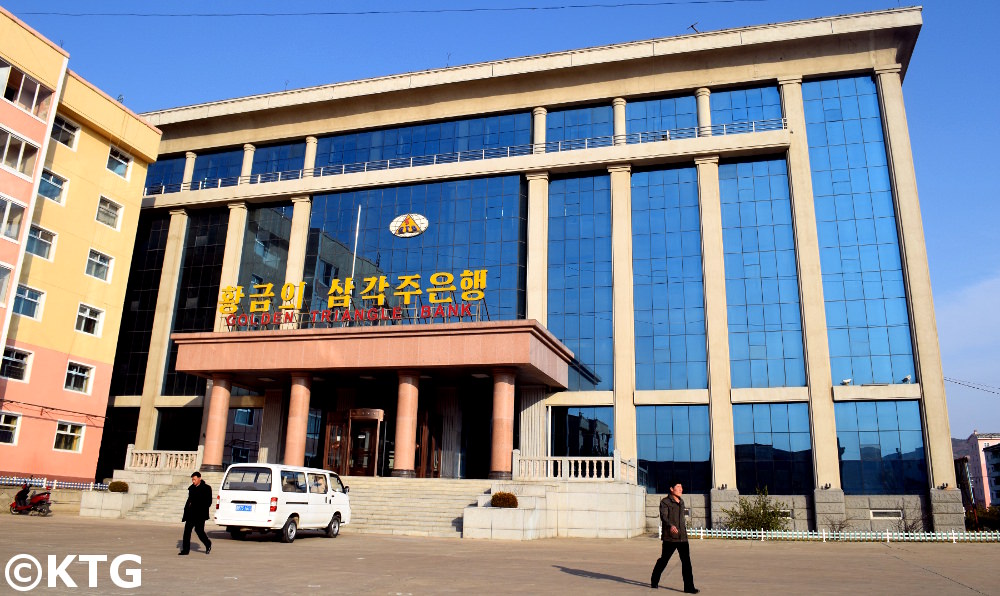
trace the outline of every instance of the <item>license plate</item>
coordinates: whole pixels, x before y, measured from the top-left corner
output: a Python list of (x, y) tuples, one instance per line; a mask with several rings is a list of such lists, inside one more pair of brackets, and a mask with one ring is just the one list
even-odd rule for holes
[(252, 512), (253, 510), (253, 505), (236, 505), (236, 511), (239, 512)]

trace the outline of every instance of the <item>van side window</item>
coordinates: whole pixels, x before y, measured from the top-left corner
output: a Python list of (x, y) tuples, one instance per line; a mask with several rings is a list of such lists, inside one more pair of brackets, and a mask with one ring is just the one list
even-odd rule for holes
[(261, 491), (271, 491), (271, 471), (266, 468), (232, 468), (224, 481), (222, 488), (226, 490)]
[(338, 476), (331, 475), (331, 487), (334, 492), (344, 493), (344, 486), (341, 480)]
[(306, 493), (306, 478), (305, 473), (301, 472), (287, 471), (281, 471), (282, 488), (282, 492), (301, 493)]
[(309, 493), (326, 494), (327, 492), (327, 482), (325, 474), (315, 474), (312, 473), (308, 474), (309, 480)]

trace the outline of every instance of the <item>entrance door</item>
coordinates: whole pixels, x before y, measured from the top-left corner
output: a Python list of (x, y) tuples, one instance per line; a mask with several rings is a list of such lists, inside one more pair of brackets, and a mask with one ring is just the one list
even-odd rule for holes
[(348, 434), (349, 430), (347, 412), (329, 412), (327, 419), (324, 456), (323, 460), (325, 469), (330, 470), (342, 475), (346, 473), (346, 468), (349, 440)]
[(441, 416), (424, 410), (418, 414), (418, 420), (415, 471), (417, 477), (423, 478), (441, 477), (441, 445), (442, 423)]
[(350, 427), (350, 454), (348, 466), (350, 475), (371, 476), (375, 475), (378, 420), (352, 419)]

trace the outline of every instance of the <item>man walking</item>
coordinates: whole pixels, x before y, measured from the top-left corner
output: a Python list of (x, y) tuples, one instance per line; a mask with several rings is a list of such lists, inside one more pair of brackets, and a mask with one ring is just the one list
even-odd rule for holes
[(651, 578), (651, 588), (656, 589), (662, 574), (675, 550), (679, 553), (682, 566), (682, 574), (684, 585), (684, 592), (695, 594), (700, 591), (694, 587), (693, 576), (685, 519), (685, 505), (682, 499), (683, 487), (680, 482), (673, 482), (669, 488), (669, 494), (660, 501), (660, 517), (662, 528), (662, 549), (660, 558), (656, 561)]
[(212, 491), (210, 486), (202, 481), (201, 473), (196, 471), (191, 476), (192, 484), (188, 488), (188, 496), (185, 506), (182, 520), (185, 524), (182, 547), (178, 555), (188, 555), (190, 550), (191, 534), (193, 529), (197, 534), (199, 539), (204, 545), (206, 549), (206, 554), (211, 554), (212, 544), (205, 532), (204, 527), (205, 523), (209, 518), (212, 501)]

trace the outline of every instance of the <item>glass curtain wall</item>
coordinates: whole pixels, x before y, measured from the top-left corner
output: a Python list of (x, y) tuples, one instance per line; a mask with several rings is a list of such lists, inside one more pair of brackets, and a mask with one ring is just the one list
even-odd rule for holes
[(254, 183), (296, 179), (300, 177), (300, 171), (304, 168), (305, 150), (305, 142), (296, 142), (255, 148), (253, 157), (250, 182)]
[(149, 194), (172, 193), (181, 191), (184, 168), (186, 160), (184, 156), (159, 158), (156, 162), (149, 164), (145, 184), (145, 192)]
[(878, 100), (874, 81), (869, 76), (806, 82), (802, 85), (816, 212), (833, 384), (849, 379), (855, 384), (917, 382), (897, 229)]
[(699, 209), (696, 168), (689, 167), (634, 173), (631, 179), (636, 390), (707, 389), (707, 358)]
[[(546, 143), (560, 143), (560, 150), (582, 149), (588, 146), (583, 139), (592, 139), (596, 137), (604, 137), (601, 141), (589, 145), (590, 146), (608, 146), (612, 145), (613, 125), (613, 106), (599, 106), (549, 111), (546, 117)], [(553, 146), (548, 150), (556, 150)]]
[(613, 390), (613, 300), (610, 175), (594, 176), (551, 180), (549, 191), (548, 290), (547, 328), (575, 354), (569, 373), (569, 390)]
[[(712, 125), (717, 128), (724, 124), (726, 134), (753, 132), (750, 122), (768, 121), (783, 118), (780, 100), (780, 94), (776, 85), (750, 88), (712, 91), (709, 98)], [(722, 132), (720, 127), (716, 133)], [(773, 127), (764, 127), (770, 130)]]
[(192, 189), (236, 186), (241, 172), (244, 152), (242, 148), (232, 150), (198, 154), (195, 160), (192, 179)]
[(270, 283), (274, 285), (275, 301), (272, 305), (276, 308), (280, 303), (280, 291), (285, 281), (288, 252), (291, 230), (293, 206), (289, 203), (279, 205), (267, 206), (253, 206), (248, 209), (247, 222), (243, 243), (238, 284), (243, 286), (245, 295), (255, 294), (254, 285)]
[(814, 488), (808, 404), (803, 403), (755, 404), (733, 404), (733, 411), (737, 482), (739, 494), (752, 495), (758, 490), (766, 490), (773, 495), (795, 495), (810, 494)]
[(552, 429), (551, 435), (552, 439), (551, 454), (557, 457), (608, 457), (614, 454), (614, 408), (610, 406), (599, 406), (597, 407), (552, 407), (550, 412)]
[(631, 135), (646, 133), (628, 139), (629, 144), (638, 142), (640, 137), (644, 141), (662, 140), (668, 138), (666, 134), (669, 130), (669, 138), (690, 138), (696, 136), (697, 118), (697, 107), (695, 95), (635, 101), (629, 101), (626, 105), (626, 134)]
[(647, 471), (647, 492), (660, 494), (667, 493), (672, 483), (681, 482), (686, 493), (708, 493), (712, 487), (712, 476), (710, 450), (710, 430), (708, 406), (699, 405), (685, 406), (665, 406), (636, 406), (638, 458), (639, 466)]
[(927, 467), (919, 405), (918, 401), (874, 401), (870, 402), (835, 402), (835, 411), (842, 486), (845, 494), (885, 495), (924, 494), (928, 488)]
[(719, 167), (732, 384), (733, 388), (805, 386), (805, 373), (797, 272), (786, 163), (784, 158), (724, 164)]

